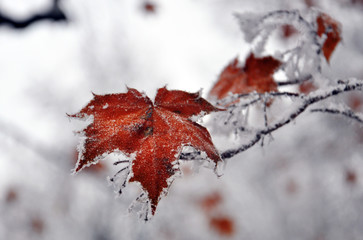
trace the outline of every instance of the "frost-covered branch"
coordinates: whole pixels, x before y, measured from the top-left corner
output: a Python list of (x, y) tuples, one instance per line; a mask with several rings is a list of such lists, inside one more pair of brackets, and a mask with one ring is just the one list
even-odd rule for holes
[[(302, 103), (286, 118), (280, 120), (272, 125), (263, 128), (256, 131), (252, 139), (248, 143), (244, 144), (237, 148), (227, 150), (221, 153), (222, 159), (227, 159), (232, 157), (239, 153), (244, 151), (250, 148), (260, 141), (265, 136), (271, 133), (288, 124), (295, 119), (301, 114), (310, 106), (318, 102), (320, 102), (330, 97), (338, 95), (342, 93), (351, 91), (356, 90), (362, 90), (363, 84), (363, 80), (353, 80), (349, 81), (338, 81), (338, 85), (330, 88), (324, 91), (317, 91), (307, 95), (295, 93), (288, 94), (284, 93), (271, 93), (270, 96), (272, 98), (278, 96), (291, 96), (298, 97), (302, 99)], [(340, 114), (349, 116), (353, 118), (358, 117), (350, 113), (345, 112)], [(253, 92), (252, 95), (256, 95)]]
[[(240, 108), (244, 108), (249, 107), (257, 103), (261, 102), (262, 99), (267, 96), (270, 98), (273, 97), (283, 97), (300, 98), (304, 95), (301, 94), (292, 92), (274, 92), (266, 93), (250, 92), (252, 93), (240, 94), (235, 94), (230, 96), (230, 97), (217, 101), (216, 105), (223, 106), (228, 106), (228, 110), (234, 109), (238, 106)], [(248, 99), (250, 101), (246, 102), (240, 101), (244, 99)], [(235, 103), (237, 100), (241, 102)]]
[(348, 118), (356, 121), (362, 124), (363, 124), (363, 118), (362, 114), (358, 114), (349, 109), (344, 110), (329, 108), (319, 108), (317, 109), (313, 109), (309, 111), (314, 112), (319, 112), (333, 114), (341, 115)]

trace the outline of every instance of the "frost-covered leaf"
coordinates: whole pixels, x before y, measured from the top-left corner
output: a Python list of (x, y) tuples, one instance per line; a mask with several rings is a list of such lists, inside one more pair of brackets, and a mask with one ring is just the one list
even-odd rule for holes
[(288, 79), (294, 79), (309, 75), (319, 74), (321, 71), (321, 57), (319, 53), (322, 48), (316, 27), (315, 18), (313, 24), (309, 19), (309, 17), (297, 10), (278, 10), (261, 14), (249, 14), (251, 13), (236, 14), (241, 29), (244, 34), (244, 38), (246, 42), (251, 43), (254, 53), (260, 56), (270, 54), (271, 50), (266, 49), (266, 45), (270, 40), (273, 35), (273, 31), (277, 30), (285, 29), (287, 36), (294, 31), (297, 35), (298, 41), (290, 46), (290, 44), (286, 45), (287, 49), (280, 49), (278, 48), (273, 51), (273, 56), (284, 62), (281, 68)]
[(237, 58), (236, 58), (224, 69), (220, 75), (218, 80), (209, 93), (211, 97), (214, 97), (218, 99), (221, 99), (227, 96), (231, 93), (247, 93), (255, 91), (261, 93), (273, 91), (277, 91), (277, 85), (272, 76), (276, 69), (281, 65), (280, 61), (270, 56), (265, 57), (261, 58), (256, 58), (252, 52), (246, 60), (245, 66), (241, 67)]
[(327, 61), (329, 62), (331, 55), (335, 49), (337, 45), (341, 40), (341, 28), (340, 23), (335, 20), (328, 15), (324, 13), (320, 13), (317, 17), (316, 21), (317, 23), (317, 33), (319, 37), (322, 37), (325, 33), (326, 37), (326, 38), (323, 44), (322, 49), (324, 55)]
[(139, 182), (147, 194), (153, 215), (161, 195), (169, 186), (168, 180), (178, 171), (173, 163), (177, 160), (184, 146), (190, 146), (206, 154), (216, 165), (221, 159), (213, 144), (207, 129), (191, 120), (192, 116), (219, 110), (198, 95), (200, 93), (189, 93), (182, 91), (170, 91), (165, 88), (159, 88), (154, 103), (146, 96), (135, 89), (128, 89), (127, 93), (100, 95), (94, 95), (94, 99), (89, 102), (79, 113), (69, 116), (80, 118), (93, 116), (93, 122), (84, 129), (83, 133), (86, 138), (83, 144), (78, 162), (75, 171), (79, 171), (85, 167), (95, 163), (104, 155), (116, 151), (120, 151), (129, 156), (133, 154), (134, 158), (132, 162), (130, 182)]

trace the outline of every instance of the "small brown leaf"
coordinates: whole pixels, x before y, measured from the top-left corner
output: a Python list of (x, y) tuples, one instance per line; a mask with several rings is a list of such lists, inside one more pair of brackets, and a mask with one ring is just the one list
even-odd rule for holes
[(289, 179), (286, 184), (286, 192), (291, 195), (295, 195), (298, 191), (299, 190), (299, 186), (297, 182), (293, 179)]
[(286, 39), (287, 39), (298, 33), (297, 29), (294, 26), (287, 24), (281, 26), (282, 33), (282, 37)]
[(350, 94), (349, 96), (348, 103), (349, 107), (353, 109), (351, 110), (358, 111), (359, 111), (363, 105), (363, 96), (356, 94)]
[(37, 217), (33, 217), (31, 220), (30, 224), (31, 228), (35, 233), (40, 234), (44, 231), (44, 222), (41, 218)]
[(304, 0), (306, 6), (310, 8), (316, 6), (317, 4), (316, 5), (316, 0)]
[(14, 188), (10, 188), (7, 192), (6, 195), (5, 200), (7, 203), (11, 203), (15, 202), (18, 198), (18, 196), (17, 192)]
[(155, 14), (156, 12), (156, 7), (155, 3), (149, 1), (145, 1), (143, 4), (143, 8), (146, 13), (151, 13)]
[(239, 63), (237, 57), (224, 69), (220, 75), (218, 80), (211, 90), (209, 94), (212, 97), (216, 97), (217, 99), (221, 99), (225, 97), (230, 93), (249, 93), (255, 91), (262, 93), (274, 91), (277, 91), (277, 85), (273, 79), (272, 75), (281, 64), (280, 61), (270, 56), (261, 58), (256, 58), (252, 52), (247, 59), (244, 67), (237, 66)]
[(345, 175), (345, 179), (347, 183), (351, 184), (355, 184), (357, 181), (357, 175), (355, 171), (351, 170), (346, 170)]
[(324, 13), (320, 13), (317, 18), (316, 20), (317, 24), (317, 33), (320, 38), (324, 35), (322, 34), (326, 35), (326, 39), (324, 43), (323, 42), (322, 50), (325, 57), (328, 62), (329, 62), (331, 56), (337, 45), (341, 40), (341, 28), (340, 23), (335, 20), (328, 15)]
[(311, 92), (316, 90), (317, 88), (312, 81), (306, 81), (302, 83), (301, 83), (299, 87), (299, 90), (301, 93), (308, 94)]
[(214, 192), (204, 197), (201, 201), (201, 207), (207, 212), (209, 212), (217, 207), (222, 201), (222, 197), (220, 193), (218, 192)]
[(230, 217), (224, 216), (219, 216), (215, 217), (212, 217), (210, 220), (210, 224), (211, 228), (218, 232), (220, 235), (225, 236), (231, 236), (235, 233), (235, 229), (234, 222)]

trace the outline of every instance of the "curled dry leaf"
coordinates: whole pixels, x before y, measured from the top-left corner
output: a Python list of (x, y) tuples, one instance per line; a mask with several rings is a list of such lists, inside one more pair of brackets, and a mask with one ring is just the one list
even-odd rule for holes
[(319, 37), (322, 37), (324, 33), (326, 36), (326, 38), (323, 44), (322, 49), (324, 55), (327, 61), (329, 62), (331, 56), (337, 45), (341, 40), (341, 28), (340, 23), (335, 20), (328, 15), (324, 13), (320, 13), (317, 17), (316, 21), (317, 23), (317, 33)]
[(244, 67), (240, 67), (238, 59), (236, 58), (224, 69), (220, 75), (218, 80), (209, 93), (210, 97), (220, 99), (227, 97), (231, 93), (235, 94), (242, 93), (247, 93), (255, 91), (261, 93), (273, 91), (277, 91), (277, 85), (273, 78), (273, 74), (281, 64), (280, 61), (270, 56), (261, 58), (256, 58), (252, 52), (247, 59)]
[(168, 179), (176, 173), (173, 163), (177, 160), (184, 146), (191, 146), (200, 151), (205, 153), (216, 165), (221, 159), (212, 142), (211, 137), (207, 129), (192, 121), (190, 117), (219, 110), (198, 95), (200, 93), (190, 93), (182, 91), (169, 91), (165, 87), (158, 90), (154, 103), (145, 95), (134, 89), (129, 88), (127, 93), (100, 95), (95, 95), (93, 99), (78, 113), (69, 117), (84, 118), (93, 115), (93, 122), (82, 131), (86, 138), (81, 149), (81, 153), (74, 172), (79, 171), (85, 167), (95, 163), (104, 155), (118, 150), (129, 156), (134, 153), (131, 169), (132, 175), (129, 182), (139, 182), (149, 198), (153, 215), (164, 190), (169, 187)]

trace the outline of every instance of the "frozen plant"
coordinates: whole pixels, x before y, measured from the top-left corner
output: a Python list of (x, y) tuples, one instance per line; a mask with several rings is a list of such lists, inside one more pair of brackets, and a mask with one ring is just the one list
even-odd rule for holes
[[(335, 48), (340, 41), (341, 25), (326, 14), (315, 10), (304, 13), (294, 10), (284, 10), (261, 14), (240, 14), (236, 15), (247, 42), (251, 44), (251, 52), (243, 65), (236, 58), (223, 70), (208, 96), (213, 105), (201, 97), (199, 93), (191, 93), (163, 88), (159, 89), (154, 101), (135, 89), (128, 89), (127, 93), (101, 95), (97, 95), (78, 113), (69, 116), (76, 118), (87, 118), (92, 116), (93, 120), (81, 133), (85, 138), (79, 149), (80, 155), (74, 172), (77, 172), (90, 165), (95, 164), (106, 155), (115, 152), (121, 152), (126, 159), (116, 161), (114, 165), (123, 167), (110, 179), (118, 188), (119, 195), (129, 182), (138, 182), (141, 186), (142, 192), (131, 208), (135, 207), (136, 203), (141, 203), (141, 217), (146, 220), (156, 213), (157, 206), (162, 196), (166, 195), (171, 184), (180, 171), (180, 162), (187, 161), (206, 162), (216, 170), (220, 163), (260, 143), (263, 145), (266, 137), (271, 137), (274, 132), (292, 122), (306, 111), (338, 114), (362, 124), (362, 114), (356, 113), (348, 107), (332, 100), (345, 93), (353, 91), (362, 91), (363, 81), (358, 79), (328, 79), (322, 73), (322, 61), (328, 62)], [(286, 26), (295, 29), (298, 35), (299, 42), (291, 48), (270, 53), (266, 49), (266, 45), (274, 32)], [(206, 128), (197, 123), (197, 119), (211, 112), (216, 112), (214, 117), (208, 123), (212, 131), (227, 137), (234, 136), (238, 142), (237, 147), (231, 147), (218, 151), (212, 142), (211, 136)]]

